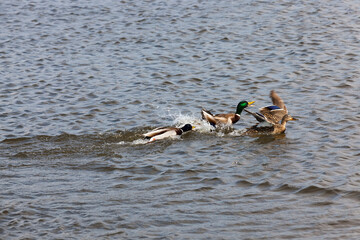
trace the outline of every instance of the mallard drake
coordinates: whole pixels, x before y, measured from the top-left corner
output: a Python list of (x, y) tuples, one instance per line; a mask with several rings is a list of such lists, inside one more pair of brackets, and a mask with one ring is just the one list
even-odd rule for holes
[(185, 124), (184, 126), (180, 128), (174, 127), (163, 127), (157, 128), (147, 133), (146, 133), (142, 135), (146, 138), (144, 139), (149, 139), (149, 142), (151, 142), (155, 140), (158, 140), (174, 136), (181, 135), (185, 132), (192, 130), (194, 127), (190, 124)]
[(261, 134), (272, 135), (284, 133), (286, 129), (286, 123), (289, 121), (294, 121), (299, 119), (294, 118), (288, 114), (285, 114), (282, 118), (281, 123), (277, 123), (269, 126), (261, 126), (260, 127), (261, 123), (259, 123), (253, 126), (247, 130), (244, 134), (245, 135), (254, 135)]
[(273, 124), (278, 124), (282, 119), (288, 112), (284, 102), (274, 90), (270, 90), (270, 97), (272, 101), (273, 105), (268, 106), (260, 108), (259, 111), (261, 113), (255, 113), (250, 111), (246, 109), (244, 110), (254, 116), (260, 123), (264, 122), (269, 123), (268, 126), (275, 125)]
[(209, 122), (212, 126), (216, 127), (216, 125), (223, 124), (221, 125), (226, 125), (230, 126), (230, 125), (234, 124), (240, 120), (240, 116), (243, 110), (250, 105), (254, 103), (254, 101), (250, 102), (244, 101), (242, 101), (238, 103), (235, 113), (222, 114), (218, 114), (214, 115), (209, 111), (203, 108), (201, 112), (202, 116), (203, 119)]

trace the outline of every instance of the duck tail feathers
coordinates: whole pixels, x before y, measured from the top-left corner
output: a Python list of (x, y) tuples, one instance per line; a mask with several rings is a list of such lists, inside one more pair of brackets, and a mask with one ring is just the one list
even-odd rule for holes
[(209, 116), (213, 117), (213, 115), (210, 111), (205, 109), (206, 108), (202, 108), (201, 113), (203, 119), (205, 119), (207, 118), (205, 117), (211, 115)]
[(262, 122), (266, 121), (263, 115), (259, 113), (255, 113), (250, 111), (245, 108), (244, 110), (253, 116), (258, 122)]

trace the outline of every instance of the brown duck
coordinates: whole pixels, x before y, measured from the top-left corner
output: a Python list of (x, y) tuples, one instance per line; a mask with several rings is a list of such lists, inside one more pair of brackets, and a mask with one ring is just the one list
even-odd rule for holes
[(274, 90), (270, 90), (270, 97), (272, 101), (273, 105), (268, 106), (260, 108), (258, 112), (255, 113), (245, 109), (245, 111), (251, 114), (257, 119), (259, 123), (253, 126), (246, 131), (245, 134), (279, 134), (285, 132), (286, 128), (286, 123), (289, 121), (293, 121), (298, 120), (290, 116), (284, 102)]
[(219, 114), (214, 115), (209, 111), (203, 108), (201, 112), (202, 116), (203, 119), (209, 122), (212, 126), (216, 127), (218, 125), (226, 125), (230, 126), (234, 124), (240, 120), (240, 116), (243, 110), (250, 105), (254, 103), (254, 101), (250, 102), (244, 101), (242, 101), (238, 103), (235, 113)]

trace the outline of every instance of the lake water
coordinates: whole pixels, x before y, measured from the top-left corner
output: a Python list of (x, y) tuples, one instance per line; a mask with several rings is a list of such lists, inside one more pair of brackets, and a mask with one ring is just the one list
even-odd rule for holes
[[(168, 1), (151, 0), (147, 1), (51, 1), (45, 0), (23, 1), (4, 0), (0, 4), (0, 190), (0, 239), (298, 239), (360, 239), (360, 116), (359, 112), (360, 96), (360, 4), (356, 1), (297, 1), (293, 0), (267, 1), (202, 1), (198, 0)], [(271, 104), (269, 93), (273, 88), (283, 98), (291, 115), (300, 120), (288, 123), (286, 133), (278, 136), (241, 137), (242, 130), (256, 123), (252, 116), (244, 112), (231, 131), (213, 131), (201, 120), (200, 109), (204, 107), (216, 113), (233, 112), (240, 100), (256, 101), (253, 110)], [(142, 137), (145, 132), (159, 126), (180, 126), (186, 123), (194, 124), (196, 129), (177, 138), (146, 144)]]

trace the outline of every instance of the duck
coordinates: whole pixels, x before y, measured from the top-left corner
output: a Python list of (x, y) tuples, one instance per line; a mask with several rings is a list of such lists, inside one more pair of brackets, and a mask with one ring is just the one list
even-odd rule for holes
[(271, 90), (270, 93), (270, 97), (272, 101), (273, 105), (266, 106), (259, 109), (259, 113), (257, 112), (252, 112), (247, 109), (245, 109), (245, 111), (253, 116), (259, 123), (263, 123), (263, 125), (271, 127), (271, 126), (279, 123), (288, 112), (284, 102), (280, 97), (275, 91), (276, 90)]
[(261, 126), (261, 123), (259, 123), (247, 129), (243, 135), (272, 135), (281, 134), (285, 132), (286, 128), (286, 123), (289, 121), (295, 121), (299, 119), (297, 119), (288, 114), (286, 114), (282, 117), (281, 122), (268, 126)]
[(203, 119), (210, 123), (211, 125), (215, 127), (219, 125), (231, 126), (240, 120), (240, 116), (243, 110), (247, 107), (254, 103), (254, 101), (249, 102), (245, 101), (240, 101), (237, 106), (236, 111), (235, 113), (219, 114), (214, 115), (209, 111), (204, 108), (203, 107), (201, 111), (202, 119)]
[(176, 127), (160, 127), (153, 130), (147, 133), (143, 134), (143, 135), (145, 139), (149, 139), (149, 143), (150, 142), (157, 140), (164, 139), (169, 137), (178, 136), (182, 135), (183, 133), (191, 130), (195, 128), (195, 127), (190, 124), (185, 124), (184, 126), (180, 128)]

